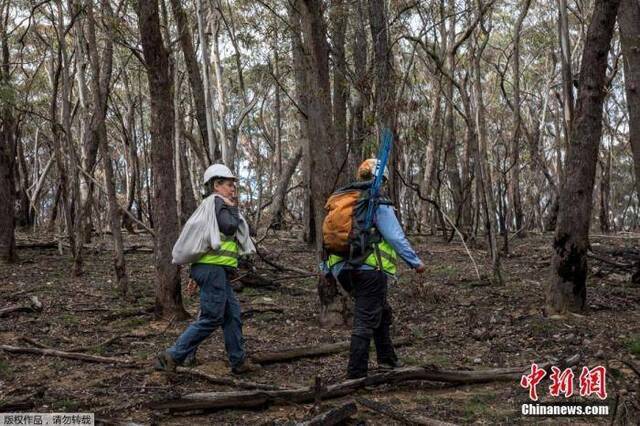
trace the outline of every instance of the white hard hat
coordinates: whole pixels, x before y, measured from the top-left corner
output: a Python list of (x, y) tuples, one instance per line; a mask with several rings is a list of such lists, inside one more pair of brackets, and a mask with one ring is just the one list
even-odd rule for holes
[(213, 164), (207, 168), (204, 174), (203, 183), (205, 184), (213, 178), (236, 179), (237, 178), (228, 167), (223, 164)]

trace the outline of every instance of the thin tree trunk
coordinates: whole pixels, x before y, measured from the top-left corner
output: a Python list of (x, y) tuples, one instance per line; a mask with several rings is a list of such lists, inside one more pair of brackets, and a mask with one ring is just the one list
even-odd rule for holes
[(548, 312), (562, 314), (568, 311), (582, 311), (586, 302), (587, 256), (589, 228), (591, 219), (592, 199), (598, 152), (602, 131), (602, 116), (605, 87), (607, 60), (617, 12), (620, 0), (597, 0), (584, 46), (575, 116), (565, 164), (565, 178), (560, 195), (558, 219), (553, 245), (552, 269), (553, 275), (548, 287), (547, 298)]
[[(375, 95), (375, 112), (379, 136), (386, 127), (393, 132), (394, 143), (388, 161), (390, 179), (388, 185), (391, 200), (399, 207), (399, 186), (395, 171), (399, 170), (400, 148), (396, 133), (395, 108), (395, 77), (392, 64), (393, 57), (391, 52), (387, 25), (388, 27), (386, 5), (384, 0), (369, 0), (369, 19), (374, 51)], [(398, 219), (401, 220), (401, 216), (398, 211)]]
[[(344, 141), (336, 141), (331, 114), (331, 98), (329, 68), (329, 48), (326, 36), (326, 27), (323, 17), (321, 0), (304, 0), (302, 10), (303, 33), (309, 55), (308, 74), (309, 92), (315, 95), (308, 98), (309, 135), (315, 135), (310, 147), (311, 175), (311, 196), (314, 215), (316, 242), (316, 250), (319, 261), (322, 256), (322, 224), (325, 214), (324, 205), (333, 190), (338, 178), (336, 164), (340, 164), (344, 150)], [(327, 326), (345, 324), (348, 302), (348, 297), (337, 290), (335, 283), (332, 285), (321, 278), (318, 284), (321, 308), (320, 315), (320, 323)]]
[(216, 90), (218, 97), (218, 129), (220, 137), (221, 155), (224, 162), (230, 169), (234, 169), (233, 159), (229, 155), (230, 153), (226, 120), (227, 110), (227, 103), (225, 94), (225, 90), (223, 82), (223, 73), (219, 50), (219, 41), (220, 19), (215, 10), (211, 15), (213, 30), (212, 28), (213, 40), (212, 57), (216, 82)]
[(618, 21), (620, 28), (620, 37), (623, 56), (625, 89), (626, 98), (629, 117), (629, 140), (633, 156), (635, 175), (636, 190), (638, 198), (640, 198), (640, 5), (637, 0), (621, 0), (618, 17)]
[(70, 64), (65, 34), (66, 28), (62, 1), (56, 1), (57, 13), (56, 31), (59, 42), (58, 51), (58, 57), (59, 63), (62, 107), (60, 120), (57, 124), (63, 129), (59, 136), (61, 163), (65, 163), (64, 154), (65, 149), (68, 158), (66, 162), (67, 168), (65, 174), (66, 189), (63, 197), (67, 230), (73, 257), (73, 276), (80, 276), (83, 272), (83, 248), (81, 214), (79, 210), (80, 187), (76, 145), (73, 141), (71, 118), (71, 94), (73, 86), (69, 74)]
[(215, 162), (221, 159), (220, 148), (215, 133), (214, 113), (212, 99), (213, 98), (210, 80), (211, 77), (209, 67), (210, 63), (207, 39), (205, 35), (203, 13), (204, 15), (202, 0), (196, 0), (196, 9), (198, 32), (200, 40), (202, 59), (202, 65), (203, 87), (205, 107), (206, 125), (208, 138), (207, 143), (209, 150), (210, 161)]
[[(451, 187), (456, 224), (457, 226), (461, 217), (464, 217), (463, 211), (465, 210), (464, 201), (465, 200), (459, 169), (456, 141), (453, 98), (454, 92), (453, 80), (447, 78), (445, 84), (445, 122), (444, 129), (445, 151), (444, 151), (447, 176)], [(450, 17), (449, 30), (444, 29), (444, 22), (441, 26), (442, 32), (441, 36), (443, 40), (443, 51), (447, 52), (447, 70), (450, 76), (454, 76), (456, 71), (456, 54), (453, 48), (455, 44), (455, 29), (456, 25), (455, 0), (448, 0), (448, 16)]]
[[(91, 242), (92, 234), (91, 212), (93, 204), (93, 196), (94, 184), (92, 180), (99, 146), (96, 136), (95, 121), (90, 109), (86, 79), (86, 67), (90, 56), (88, 44), (83, 25), (82, 23), (74, 27), (77, 53), (74, 55), (76, 63), (76, 78), (81, 109), (80, 114), (81, 118), (79, 139), (82, 143), (80, 148), (82, 155), (80, 162), (83, 169), (88, 172), (89, 176), (82, 174), (79, 184), (80, 188), (79, 213), (80, 238), (82, 242), (87, 243)], [(79, 13), (80, 4), (72, 2), (74, 13)]]
[[(12, 107), (9, 102), (2, 101), (0, 112), (1, 116), (0, 125), (0, 201), (0, 249), (0, 260), (14, 263), (17, 259), (15, 239), (15, 186), (13, 169), (16, 155), (15, 124)], [(10, 61), (9, 39), (5, 25), (9, 11), (8, 3), (6, 10), (0, 9), (0, 30), (2, 57), (2, 62), (0, 68), (0, 82), (5, 90), (11, 90)]]
[[(99, 65), (98, 48), (96, 41), (95, 20), (93, 7), (90, 3), (87, 7), (89, 52), (92, 71), (92, 89), (94, 108), (95, 138), (98, 142), (102, 156), (102, 163), (104, 171), (104, 184), (107, 196), (109, 223), (114, 245), (113, 261), (117, 286), (123, 298), (128, 298), (129, 284), (124, 255), (124, 245), (122, 237), (120, 212), (116, 192), (116, 185), (111, 154), (108, 143), (106, 123), (107, 103), (111, 78), (113, 49), (112, 35), (109, 27), (107, 25), (107, 35), (103, 52), (102, 66)], [(111, 7), (107, 1), (101, 1), (103, 15), (107, 21), (111, 23), (112, 15)]]
[(611, 226), (609, 218), (610, 206), (611, 182), (612, 147), (605, 150), (603, 160), (599, 163), (601, 167), (600, 184), (600, 194), (599, 198), (600, 204), (599, 219), (601, 231), (605, 234), (609, 233), (611, 230)]
[[(188, 20), (185, 12), (182, 6), (182, 0), (170, 0), (173, 15), (177, 26), (179, 38), (183, 54), (191, 88), (191, 92), (195, 106), (196, 118), (201, 139), (205, 144), (205, 146), (213, 145), (209, 140), (204, 86), (202, 80), (198, 65)], [(212, 151), (209, 155), (213, 155)]]
[(482, 86), (480, 60), (488, 39), (488, 34), (484, 34), (484, 44), (476, 47), (473, 53), (473, 79), (474, 92), (476, 100), (476, 122), (478, 139), (477, 164), (477, 175), (478, 183), (481, 188), (481, 199), (483, 207), (485, 220), (485, 227), (489, 244), (492, 260), (492, 268), (493, 278), (496, 284), (503, 285), (500, 263), (500, 253), (497, 246), (497, 237), (496, 210), (490, 168), (487, 157), (489, 152), (488, 143), (488, 134), (486, 120), (486, 111), (483, 96), (483, 90)]
[(157, 0), (139, 0), (136, 9), (139, 21), (139, 27), (149, 85), (151, 109), (151, 121), (150, 125), (152, 149), (151, 158), (153, 175), (154, 207), (155, 216), (154, 221), (156, 234), (155, 243), (156, 295), (156, 315), (165, 318), (183, 319), (188, 317), (182, 303), (180, 287), (180, 277), (178, 267), (172, 263), (172, 247), (178, 236), (178, 222), (175, 192), (175, 172), (173, 162), (173, 131), (174, 121), (172, 78), (169, 72), (169, 57), (161, 36)]
[(280, 176), (273, 198), (270, 215), (271, 217), (271, 223), (270, 227), (274, 229), (281, 229), (284, 218), (284, 210), (285, 206), (286, 192), (292, 177), (302, 156), (303, 151), (303, 147), (299, 146), (296, 150), (292, 158), (287, 162), (286, 166)]
[(558, 18), (558, 29), (561, 52), (561, 70), (562, 74), (563, 102), (563, 109), (564, 119), (563, 124), (564, 128), (565, 142), (567, 142), (571, 133), (574, 117), (574, 111), (573, 80), (571, 52), (570, 40), (568, 24), (568, 13), (567, 0), (557, 0), (559, 13)]
[(348, 170), (351, 171), (357, 170), (358, 165), (363, 159), (363, 146), (369, 132), (365, 122), (365, 111), (367, 108), (370, 90), (369, 83), (367, 76), (367, 56), (368, 44), (366, 30), (366, 23), (364, 17), (363, 0), (355, 0), (354, 5), (356, 9), (352, 15), (354, 30), (354, 35), (352, 47), (352, 53), (354, 64), (354, 73), (356, 78), (355, 85), (356, 93), (354, 97), (354, 103), (352, 108), (353, 134), (350, 141)]
[(304, 189), (303, 194), (303, 240), (311, 245), (316, 243), (315, 223), (313, 209), (313, 202), (311, 196), (312, 162), (309, 135), (308, 106), (308, 69), (309, 65), (301, 35), (301, 18), (299, 10), (302, 6), (301, 0), (296, 0), (289, 3), (287, 8), (290, 33), (292, 42), (291, 50), (294, 67), (296, 101), (298, 106), (297, 114), (299, 139), (303, 148), (303, 183)]
[(515, 117), (514, 121), (513, 142), (512, 152), (513, 156), (513, 163), (511, 166), (510, 192), (514, 214), (516, 231), (521, 238), (525, 236), (524, 223), (524, 218), (522, 206), (522, 199), (520, 189), (520, 151), (522, 128), (521, 103), (520, 76), (520, 41), (523, 22), (527, 15), (531, 4), (531, 0), (524, 0), (516, 24), (514, 31), (513, 75), (514, 83), (513, 92), (514, 90), (514, 109)]
[[(140, 203), (140, 185), (139, 181), (140, 177), (139, 166), (139, 162), (137, 150), (137, 139), (135, 113), (135, 102), (132, 98), (131, 90), (126, 72), (123, 77), (127, 102), (123, 126), (123, 132), (127, 169), (126, 185), (127, 193), (126, 210), (131, 213), (136, 194), (138, 195), (138, 204), (136, 208), (139, 214), (141, 208)], [(123, 222), (122, 226), (127, 228), (129, 232), (133, 232), (134, 229), (128, 215), (122, 215)]]
[(274, 140), (276, 151), (276, 162), (278, 177), (281, 178), (283, 170), (282, 155), (282, 125), (281, 94), (281, 90), (279, 82), (280, 78), (280, 60), (278, 50), (278, 43), (279, 45), (278, 37), (277, 24), (274, 28), (273, 53), (273, 74), (276, 82), (275, 87), (274, 113), (275, 117)]
[[(333, 84), (332, 109), (335, 132), (335, 137), (340, 141), (344, 141), (346, 147), (347, 133), (347, 111), (346, 106), (349, 93), (346, 77), (347, 70), (347, 66), (345, 54), (345, 36), (348, 17), (349, 12), (348, 5), (344, 0), (339, 0), (332, 2), (330, 15), (331, 25), (332, 52), (334, 57), (332, 72), (333, 78)], [(347, 173), (341, 174), (344, 176), (339, 185), (346, 180)], [(342, 164), (337, 164), (336, 167), (342, 166)]]

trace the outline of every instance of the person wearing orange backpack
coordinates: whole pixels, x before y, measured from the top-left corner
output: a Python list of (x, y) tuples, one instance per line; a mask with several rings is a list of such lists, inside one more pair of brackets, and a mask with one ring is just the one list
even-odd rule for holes
[[(356, 174), (357, 181), (335, 192), (329, 199), (325, 207), (328, 211), (323, 226), (323, 242), (325, 250), (325, 261), (321, 264), (324, 274), (333, 276), (354, 298), (354, 315), (347, 375), (349, 379), (367, 377), (370, 341), (373, 337), (377, 355), (378, 367), (382, 369), (393, 369), (401, 365), (396, 355), (391, 338), (392, 310), (387, 299), (387, 280), (396, 275), (396, 264), (398, 256), (419, 274), (425, 271), (424, 265), (407, 239), (397, 218), (391, 201), (383, 196), (375, 201), (372, 229), (364, 230), (369, 190), (379, 163), (377, 159), (367, 159), (359, 167)], [(389, 178), (386, 166), (383, 172), (385, 182)]]

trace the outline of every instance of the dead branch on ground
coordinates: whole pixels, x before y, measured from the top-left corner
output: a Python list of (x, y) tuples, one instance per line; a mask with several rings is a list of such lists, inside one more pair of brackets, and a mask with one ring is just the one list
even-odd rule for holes
[(273, 385), (251, 382), (224, 377), (217, 377), (193, 368), (177, 367), (177, 372), (194, 376), (205, 380), (214, 384), (254, 390), (282, 390), (282, 388)]
[(96, 356), (98, 355), (90, 355), (81, 353), (67, 352), (49, 349), (21, 347), (6, 345), (0, 345), (0, 350), (12, 353), (32, 354), (46, 356), (51, 356), (69, 359), (73, 359), (90, 362), (121, 365), (129, 367), (138, 367), (141, 365), (134, 361), (123, 358)]
[(43, 307), (41, 303), (36, 296), (31, 296), (30, 299), (29, 304), (17, 305), (9, 306), (4, 308), (0, 308), (0, 317), (8, 316), (9, 314), (19, 312), (41, 312)]
[[(459, 384), (473, 384), (497, 381), (511, 381), (519, 379), (529, 367), (506, 368), (474, 371), (458, 370), (446, 370), (428, 366), (426, 367), (407, 367), (374, 374), (364, 378), (349, 380), (327, 386), (325, 391), (320, 395), (323, 400), (343, 397), (365, 387), (386, 384), (393, 384), (416, 380), (443, 382)], [(314, 385), (302, 388), (274, 391), (205, 392), (188, 394), (176, 399), (155, 402), (150, 405), (155, 409), (165, 409), (172, 412), (200, 410), (210, 410), (234, 408), (254, 408), (279, 403), (307, 403), (315, 401), (318, 396)], [(561, 363), (561, 367), (575, 366), (580, 359), (580, 355), (574, 355)], [(550, 362), (540, 367), (545, 368)]]
[[(350, 341), (344, 341), (342, 342), (313, 346), (297, 347), (275, 351), (265, 352), (259, 352), (251, 356), (251, 360), (256, 363), (265, 364), (283, 362), (289, 361), (301, 358), (314, 357), (328, 355), (342, 352), (348, 350), (350, 346)], [(415, 341), (411, 338), (399, 338), (394, 343), (395, 347), (410, 345)]]
[(348, 401), (336, 407), (332, 408), (325, 412), (318, 415), (307, 421), (305, 421), (299, 424), (301, 426), (331, 426), (339, 424), (354, 415), (357, 411), (357, 405), (352, 401)]
[(396, 409), (386, 404), (364, 398), (356, 398), (356, 402), (375, 412), (385, 415), (395, 420), (407, 425), (444, 426), (453, 426), (453, 424), (421, 416), (416, 416), (403, 413)]

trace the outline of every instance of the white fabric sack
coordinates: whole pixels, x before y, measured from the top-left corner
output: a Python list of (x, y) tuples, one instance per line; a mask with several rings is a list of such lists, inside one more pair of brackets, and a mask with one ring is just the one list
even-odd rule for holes
[[(174, 245), (172, 252), (173, 264), (187, 264), (195, 262), (200, 259), (203, 255), (210, 251), (219, 249), (221, 244), (220, 232), (218, 227), (215, 209), (215, 199), (217, 196), (215, 194), (206, 198), (194, 212), (185, 224), (178, 239)], [(235, 236), (239, 244), (239, 255), (253, 254), (257, 251), (249, 235), (249, 227), (244, 217), (240, 214), (241, 221)]]

